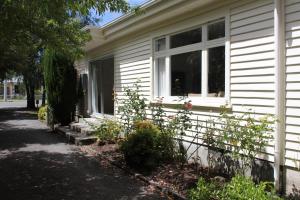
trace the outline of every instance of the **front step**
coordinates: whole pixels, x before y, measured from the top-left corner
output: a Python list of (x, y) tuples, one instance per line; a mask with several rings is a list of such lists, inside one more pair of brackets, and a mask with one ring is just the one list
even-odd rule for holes
[(58, 133), (62, 134), (67, 138), (69, 142), (75, 143), (75, 145), (86, 145), (94, 143), (97, 141), (97, 137), (91, 135), (89, 136), (86, 135), (81, 133), (82, 132), (77, 132), (72, 130), (67, 126), (58, 126), (60, 127), (56, 127), (55, 129)]

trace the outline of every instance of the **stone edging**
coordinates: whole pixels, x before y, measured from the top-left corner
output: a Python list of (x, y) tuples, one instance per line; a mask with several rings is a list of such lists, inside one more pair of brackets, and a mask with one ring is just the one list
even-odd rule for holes
[(164, 194), (169, 197), (172, 197), (173, 200), (187, 200), (187, 198), (179, 194), (171, 189), (167, 187), (164, 187), (142, 175), (138, 173), (136, 173), (129, 169), (125, 167), (124, 167), (117, 163), (105, 156), (100, 154), (94, 150), (92, 149), (90, 149), (92, 152), (102, 159), (107, 160), (109, 163), (118, 168), (121, 169), (127, 173), (144, 182), (154, 187), (159, 190)]

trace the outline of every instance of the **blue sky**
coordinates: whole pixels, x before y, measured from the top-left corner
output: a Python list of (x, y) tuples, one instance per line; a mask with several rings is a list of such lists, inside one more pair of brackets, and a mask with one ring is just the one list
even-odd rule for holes
[[(101, 26), (102, 26), (112, 21), (122, 15), (122, 13), (109, 12), (105, 12), (103, 16), (102, 16), (100, 21), (99, 24)], [(149, 0), (126, 0), (130, 3), (129, 4), (133, 6), (137, 6), (142, 4), (148, 1)]]

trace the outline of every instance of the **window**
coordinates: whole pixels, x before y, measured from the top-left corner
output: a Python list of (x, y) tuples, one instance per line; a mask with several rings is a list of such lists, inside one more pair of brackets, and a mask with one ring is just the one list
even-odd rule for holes
[(192, 30), (177, 34), (170, 37), (171, 43), (171, 48), (175, 48), (191, 44), (193, 44), (201, 42), (202, 38), (202, 29), (200, 28), (199, 28)]
[(157, 39), (155, 42), (155, 51), (158, 51), (156, 52), (161, 51), (162, 51), (166, 49), (166, 39), (164, 38), (160, 38), (162, 39)]
[(191, 30), (175, 34), (168, 35), (155, 40), (154, 42), (155, 48), (154, 56), (155, 62), (155, 88), (155, 96), (163, 96), (167, 99), (176, 96), (187, 96), (192, 99), (197, 98), (221, 98), (225, 96), (225, 20), (222, 19), (217, 21), (208, 23)]
[(190, 52), (171, 56), (171, 96), (181, 96), (200, 95), (201, 93), (201, 63), (202, 59), (201, 58), (202, 56), (201, 51), (193, 51), (195, 52)]

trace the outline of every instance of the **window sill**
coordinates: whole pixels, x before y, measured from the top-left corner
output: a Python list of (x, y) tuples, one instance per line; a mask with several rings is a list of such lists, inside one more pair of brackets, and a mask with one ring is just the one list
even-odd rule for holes
[[(192, 106), (192, 111), (208, 111), (217, 112), (224, 111), (230, 112), (232, 111), (232, 107), (226, 103), (226, 101), (224, 98), (220, 99), (212, 98), (214, 99), (209, 98), (205, 100), (203, 99), (200, 101), (195, 101), (191, 100)], [(164, 100), (162, 103), (164, 107), (174, 109), (181, 109), (184, 102), (184, 101), (178, 101)], [(150, 104), (154, 104), (158, 102), (155, 101), (151, 101)], [(189, 101), (191, 99), (186, 99), (185, 101)]]

